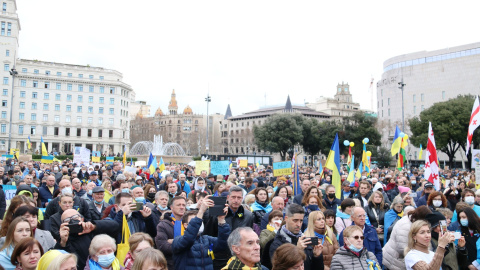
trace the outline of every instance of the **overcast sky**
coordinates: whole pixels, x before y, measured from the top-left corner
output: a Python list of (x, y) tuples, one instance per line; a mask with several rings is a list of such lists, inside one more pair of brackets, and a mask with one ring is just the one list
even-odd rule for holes
[(371, 109), (369, 86), (372, 75), (376, 82), (380, 79), (384, 61), (398, 55), (425, 50), (435, 50), (479, 41), (477, 25), (480, 25), (478, 11), (480, 4), (476, 1), (294, 1), (212, 1), (198, 0), (192, 1), (54, 0), (16, 0), (21, 24), (19, 58), (103, 67), (123, 72), (123, 81), (132, 86), (136, 93), (136, 100), (143, 100), (152, 106), (152, 115), (159, 106), (166, 113), (172, 89), (176, 89), (179, 111), (190, 105), (195, 113), (207, 113), (204, 99), (209, 91), (212, 98), (210, 113), (224, 113), (229, 103), (235, 116), (263, 106), (283, 105), (289, 93), (293, 104), (313, 102), (320, 96), (334, 97), (337, 83), (349, 82), (354, 101), (361, 103), (362, 109)]

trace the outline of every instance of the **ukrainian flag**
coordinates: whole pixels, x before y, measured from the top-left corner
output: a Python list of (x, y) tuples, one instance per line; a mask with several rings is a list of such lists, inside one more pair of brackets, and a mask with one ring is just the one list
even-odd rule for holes
[(341, 198), (341, 194), (342, 190), (341, 191), (340, 164), (340, 153), (339, 149), (338, 132), (336, 135), (330, 151), (326, 162), (325, 167), (331, 170), (332, 170), (332, 183), (335, 187), (336, 191), (336, 196), (339, 200)]
[(157, 164), (156, 157), (153, 157), (152, 153), (150, 153), (150, 154), (147, 167), (149, 170), (151, 175), (152, 174), (154, 173), (156, 168), (157, 168)]
[(352, 155), (351, 160), (350, 168), (349, 173), (347, 179), (351, 184), (355, 182), (355, 177), (354, 160), (354, 155)]
[(392, 156), (396, 155), (399, 151), (401, 146), (402, 137), (400, 137), (401, 130), (396, 126), (395, 134), (394, 136), (393, 143), (391, 147), (391, 154)]
[(293, 187), (294, 197), (302, 192), (300, 183), (298, 167), (298, 163), (296, 159), (297, 157), (296, 153), (294, 156), (295, 165), (294, 163), (294, 175), (295, 179), (293, 181)]
[(41, 137), (41, 141), (42, 153), (41, 162), (47, 164), (53, 163), (53, 161), (54, 157), (49, 155), (47, 149), (43, 140), (43, 137)]
[(366, 145), (367, 144), (363, 143), (363, 149), (362, 158), (362, 162), (363, 168), (362, 166), (362, 171), (366, 171), (368, 173), (370, 172), (370, 168), (368, 159), (367, 154)]
[(28, 136), (27, 143), (27, 147), (30, 151), (31, 148), (31, 144), (32, 146), (30, 136)]
[(420, 150), (418, 158), (420, 161), (422, 158), (422, 152), (423, 154), (422, 144), (420, 144)]
[(162, 157), (161, 157), (159, 165), (160, 170), (162, 173), (165, 169), (165, 165)]

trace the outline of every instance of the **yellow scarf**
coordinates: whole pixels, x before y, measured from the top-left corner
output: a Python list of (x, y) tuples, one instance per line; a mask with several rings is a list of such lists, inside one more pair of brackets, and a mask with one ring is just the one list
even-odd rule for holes
[(397, 214), (398, 216), (402, 218), (404, 214), (403, 210), (401, 213)]
[(230, 258), (225, 267), (222, 268), (222, 270), (261, 270), (261, 265), (260, 263), (256, 263), (254, 267), (249, 267), (247, 266), (239, 260), (238, 260), (236, 256), (234, 256)]
[(266, 228), (270, 231), (275, 232), (275, 228), (273, 227), (269, 224), (268, 223)]

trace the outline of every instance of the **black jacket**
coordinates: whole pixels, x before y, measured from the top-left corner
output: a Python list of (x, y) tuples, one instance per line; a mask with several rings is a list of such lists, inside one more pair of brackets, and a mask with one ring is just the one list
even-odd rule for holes
[(89, 250), (90, 244), (94, 236), (101, 234), (107, 234), (115, 239), (118, 234), (121, 234), (121, 230), (119, 233), (119, 226), (115, 221), (111, 220), (98, 220), (91, 222), (96, 226), (95, 230), (90, 233), (81, 235), (70, 235), (68, 239), (65, 247), (61, 247), (59, 242), (55, 245), (54, 249), (61, 249), (67, 251), (67, 252), (76, 254), (78, 258), (77, 263), (77, 269), (84, 269), (87, 259), (89, 255)]
[[(270, 246), (269, 254), (271, 260), (275, 251), (282, 245), (286, 243), (290, 243), (296, 245), (297, 245), (298, 239), (287, 234), (281, 229), (279, 229), (273, 241)], [(306, 258), (304, 262), (304, 269), (307, 270), (323, 270), (324, 268), (323, 258), (323, 254), (317, 257), (314, 257), (312, 247), (307, 247), (305, 250)]]
[[(385, 214), (388, 209), (388, 208), (385, 204), (383, 209), (382, 209), (378, 206), (375, 207), (373, 203), (371, 201), (368, 206), (364, 207), (365, 210), (367, 215), (370, 222), (373, 227), (378, 228), (379, 225), (384, 225), (384, 218)], [(375, 209), (378, 219), (378, 221), (376, 217), (373, 209)]]
[(92, 220), (101, 220), (101, 216), (102, 217), (105, 210), (109, 205), (108, 203), (104, 202), (102, 202), (102, 207), (100, 212), (99, 213), (97, 207), (96, 209), (96, 205), (93, 201), (89, 203), (89, 209), (90, 215)]
[(4, 219), (3, 218), (5, 214), (6, 208), (6, 199), (4, 191), (2, 186), (0, 186), (0, 219)]
[[(359, 199), (362, 207), (364, 207), (368, 205), (364, 205), (364, 202), (358, 189), (357, 193), (356, 193), (351, 197), (354, 198)], [(366, 194), (365, 198), (368, 202), (368, 200), (372, 194), (374, 192), (371, 190)]]
[(335, 214), (342, 201), (336, 198), (335, 197), (333, 201), (330, 201), (326, 196), (325, 199), (324, 198), (323, 203), (326, 209), (334, 210)]
[[(91, 221), (92, 219), (89, 210), (89, 206), (88, 202), (83, 199), (79, 197), (75, 196), (73, 200), (74, 206), (73, 204), (73, 209), (77, 210), (84, 218), (85, 221)], [(56, 197), (50, 201), (46, 208), (44, 216), (45, 219), (49, 219), (52, 215), (61, 211), (61, 208), (59, 204), (59, 197)]]

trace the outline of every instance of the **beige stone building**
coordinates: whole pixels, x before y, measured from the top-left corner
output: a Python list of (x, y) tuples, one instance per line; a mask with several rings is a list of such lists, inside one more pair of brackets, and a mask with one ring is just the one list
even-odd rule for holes
[[(153, 141), (153, 135), (162, 135), (164, 143), (171, 142), (178, 143), (184, 150), (187, 155), (195, 156), (206, 153), (206, 137), (207, 115), (195, 114), (188, 104), (183, 111), (179, 112), (175, 91), (173, 90), (166, 113), (163, 112), (161, 108), (158, 108), (153, 117), (138, 114), (131, 122), (130, 131), (131, 129), (131, 144), (133, 145), (138, 142), (143, 141)], [(220, 114), (213, 114), (208, 116), (209, 121), (209, 153), (220, 153), (221, 149), (220, 144), (220, 121), (224, 116)]]
[[(423, 51), (401, 55), (389, 59), (384, 62), (384, 71), (382, 75), (382, 79), (377, 82), (377, 103), (380, 132), (384, 135), (382, 141), (385, 146), (390, 147), (396, 124), (402, 129), (402, 92), (399, 88), (399, 84), (402, 80), (405, 85), (403, 90), (404, 102), (405, 132), (409, 135), (408, 119), (419, 115), (421, 111), (425, 110), (435, 103), (445, 101), (461, 94), (479, 95), (480, 75), (480, 43), (474, 43), (465, 45), (432, 51)], [(419, 150), (409, 145), (407, 152), (407, 158), (417, 159)], [(465, 159), (463, 151), (459, 151), (455, 160)], [(440, 161), (447, 159), (446, 155), (442, 153), (438, 156)], [(435, 126), (431, 127), (435, 130)]]
[(314, 118), (320, 121), (330, 120), (330, 115), (323, 112), (319, 112), (304, 106), (292, 106), (289, 96), (285, 105), (286, 106), (281, 106), (265, 108), (245, 113), (241, 115), (233, 116), (229, 104), (224, 118), (221, 122), (221, 146), (223, 154), (240, 155), (260, 155), (269, 154), (259, 150), (254, 141), (253, 128), (256, 125), (262, 125), (271, 115), (281, 113), (299, 113), (307, 117)]
[(331, 119), (338, 121), (342, 120), (345, 117), (351, 116), (356, 113), (360, 111), (360, 104), (353, 102), (352, 94), (350, 92), (350, 87), (348, 83), (343, 83), (337, 85), (337, 89), (335, 94), (333, 98), (323, 97), (317, 98), (315, 102), (310, 103), (306, 103), (306, 106), (319, 112), (322, 112), (331, 116)]
[(150, 116), (151, 110), (151, 105), (147, 105), (146, 101), (135, 101), (130, 104), (130, 118), (132, 119), (134, 119), (138, 116), (137, 115), (141, 117), (146, 117)]

